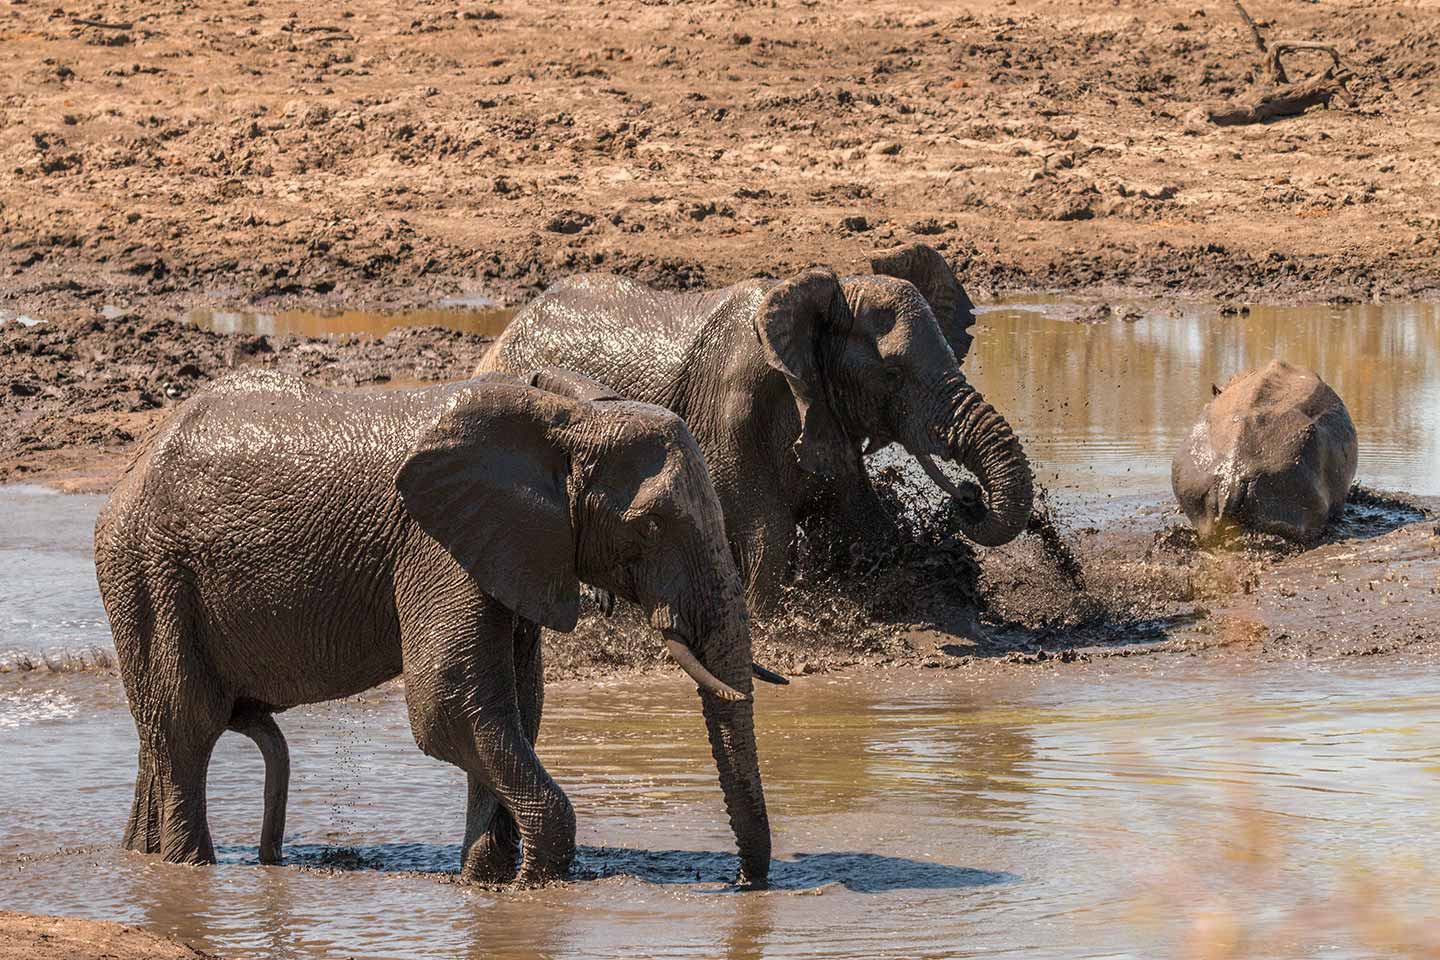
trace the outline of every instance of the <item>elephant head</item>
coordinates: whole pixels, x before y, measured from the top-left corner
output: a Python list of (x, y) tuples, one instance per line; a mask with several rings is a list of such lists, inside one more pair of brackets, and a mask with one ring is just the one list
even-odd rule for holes
[[(962, 532), (978, 544), (997, 547), (1016, 537), (1027, 524), (1033, 500), (1033, 480), (1023, 449), (1006, 421), (967, 382), (959, 366), (971, 342), (972, 304), (942, 256), (927, 245), (915, 244), (877, 257), (871, 264), (876, 274), (841, 278), (826, 270), (810, 269), (770, 289), (756, 314), (756, 331), (771, 366), (785, 374), (800, 415), (800, 433), (795, 449), (801, 468), (821, 476), (853, 471), (858, 445), (864, 440), (867, 454), (897, 441), (917, 459), (932, 479), (965, 507)], [(934, 461), (937, 457), (964, 465), (980, 483), (953, 484)]]
[(437, 422), (417, 442), (396, 480), (408, 511), (425, 531), (440, 542), (490, 595), (525, 618), (564, 632), (576, 626), (580, 581), (640, 604), (677, 663), (696, 681), (725, 800), (740, 852), (742, 885), (764, 885), (768, 872), (771, 842), (754, 735), (752, 675), (774, 676), (752, 663), (750, 631), (739, 574), (727, 544), (721, 507), (700, 450), (682, 419), (659, 406), (619, 399), (606, 387), (570, 371), (544, 369), (531, 376), (529, 386), (498, 374), (479, 377), (459, 390)]

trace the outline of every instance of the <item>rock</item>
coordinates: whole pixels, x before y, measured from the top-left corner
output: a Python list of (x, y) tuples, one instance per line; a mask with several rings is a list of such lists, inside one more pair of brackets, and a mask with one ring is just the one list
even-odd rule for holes
[(584, 212), (571, 209), (567, 209), (558, 212), (547, 219), (543, 226), (544, 231), (565, 234), (576, 234), (590, 227), (594, 222), (594, 216)]

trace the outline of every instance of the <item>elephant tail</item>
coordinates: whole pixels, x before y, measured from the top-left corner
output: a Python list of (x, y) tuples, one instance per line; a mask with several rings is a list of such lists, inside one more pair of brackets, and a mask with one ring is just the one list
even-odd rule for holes
[(284, 836), (290, 767), (288, 746), (284, 736), (270, 712), (238, 706), (228, 725), (229, 730), (243, 734), (254, 742), (261, 751), (265, 765), (264, 812), (259, 849), (259, 859), (262, 864), (280, 864)]

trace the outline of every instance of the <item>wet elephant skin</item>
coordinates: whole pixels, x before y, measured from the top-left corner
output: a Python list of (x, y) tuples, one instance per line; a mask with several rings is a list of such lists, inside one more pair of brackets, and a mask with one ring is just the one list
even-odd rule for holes
[(1276, 359), (1264, 367), (1234, 376), (1223, 390), (1214, 389), (1214, 396), (1172, 463), (1172, 486), (1181, 506), (1203, 541), (1219, 540), (1232, 533), (1246, 531), (1276, 535), (1300, 543), (1312, 543), (1322, 535), (1327, 524), (1340, 516), (1357, 469), (1358, 451), (1356, 430), (1341, 398), (1313, 372)]
[[(811, 269), (783, 281), (751, 280), (714, 292), (679, 294), (656, 291), (619, 276), (588, 273), (558, 283), (518, 314), (478, 368), (516, 373), (547, 363), (576, 370), (612, 386), (620, 395), (667, 407), (685, 418), (705, 455), (724, 509), (728, 535), (755, 611), (769, 609), (783, 580), (798, 519), (813, 510), (825, 509), (855, 532), (874, 525), (879, 503), (865, 476), (862, 455), (899, 442), (964, 508), (963, 532), (984, 546), (1006, 543), (1024, 528), (1032, 503), (1032, 478), (1023, 450), (1008, 424), (967, 382), (959, 366), (971, 342), (972, 304), (944, 258), (928, 246), (916, 244), (876, 256), (871, 274), (842, 278), (825, 269)], [(941, 472), (934, 457), (964, 465), (980, 482), (956, 484)]]
[(497, 374), (439, 387), (358, 395), (329, 392), (277, 373), (250, 371), (229, 376), (182, 406), (137, 458), (98, 517), (95, 541), (97, 573), (140, 743), (139, 770), (124, 846), (179, 862), (214, 862), (205, 798), (206, 769), (216, 740), (227, 727), (250, 735), (266, 754), (267, 778), (263, 859), (279, 857), (289, 759), (273, 714), (296, 705), (346, 697), (403, 674), (411, 730), (422, 751), (466, 770), (470, 784), (462, 876), (474, 881), (537, 883), (565, 874), (575, 852), (572, 806), (534, 753), (543, 694), (539, 627), (573, 629), (581, 580), (639, 604), (696, 683), (740, 856), (740, 883), (765, 883), (771, 838), (754, 741), (750, 639), (739, 576), (725, 541), (719, 503), (695, 441), (679, 417), (658, 407), (615, 398), (599, 385), (568, 373), (541, 370), (525, 382)]

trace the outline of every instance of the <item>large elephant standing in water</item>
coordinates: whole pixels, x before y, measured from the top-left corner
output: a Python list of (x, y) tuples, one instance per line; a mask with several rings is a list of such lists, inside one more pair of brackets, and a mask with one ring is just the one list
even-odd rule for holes
[(536, 883), (565, 873), (575, 852), (572, 805), (535, 755), (543, 678), (534, 624), (566, 632), (576, 624), (581, 580), (640, 604), (680, 664), (696, 681), (746, 884), (766, 882), (771, 843), (753, 728), (751, 643), (741, 582), (724, 536), (721, 509), (700, 452), (682, 420), (663, 408), (622, 400), (569, 373), (541, 371), (532, 385), (498, 375), (432, 388), (345, 396), (286, 376), (255, 370), (231, 376), (186, 403), (126, 473), (98, 519), (95, 540), (97, 573), (140, 743), (139, 772), (124, 846), (179, 862), (214, 862), (206, 813), (206, 773), (213, 747), (227, 727), (255, 738), (267, 760), (263, 859), (278, 856), (289, 758), (271, 714), (296, 705), (350, 696), (402, 674), (413, 736), (426, 753), (466, 770), (469, 786), (463, 877), (497, 883), (516, 875), (514, 827), (524, 844), (517, 880)]
[(1318, 540), (1327, 524), (1340, 516), (1357, 468), (1357, 435), (1346, 407), (1338, 395), (1314, 373), (1277, 359), (1262, 368), (1234, 376), (1223, 390), (1218, 389), (1172, 464), (1172, 485), (1177, 499), (1202, 540), (1216, 540), (1241, 530), (1272, 534), (1305, 544)]
[[(959, 366), (971, 342), (972, 304), (942, 255), (919, 243), (874, 258), (873, 274), (840, 278), (827, 269), (810, 269), (783, 281), (750, 280), (712, 293), (664, 293), (615, 275), (586, 274), (559, 282), (519, 313), (478, 368), (519, 373), (543, 364), (569, 367), (605, 383), (624, 396), (668, 407), (686, 420), (707, 459), (725, 514), (728, 535), (755, 611), (767, 610), (781, 587), (798, 519), (823, 504), (868, 517), (876, 501), (863, 467), (863, 455), (898, 441), (964, 509), (963, 533), (982, 546), (1006, 544), (1025, 528), (1032, 505), (1032, 477), (1024, 452), (1008, 424), (968, 383)], [(980, 482), (953, 484), (933, 458), (962, 463)]]

